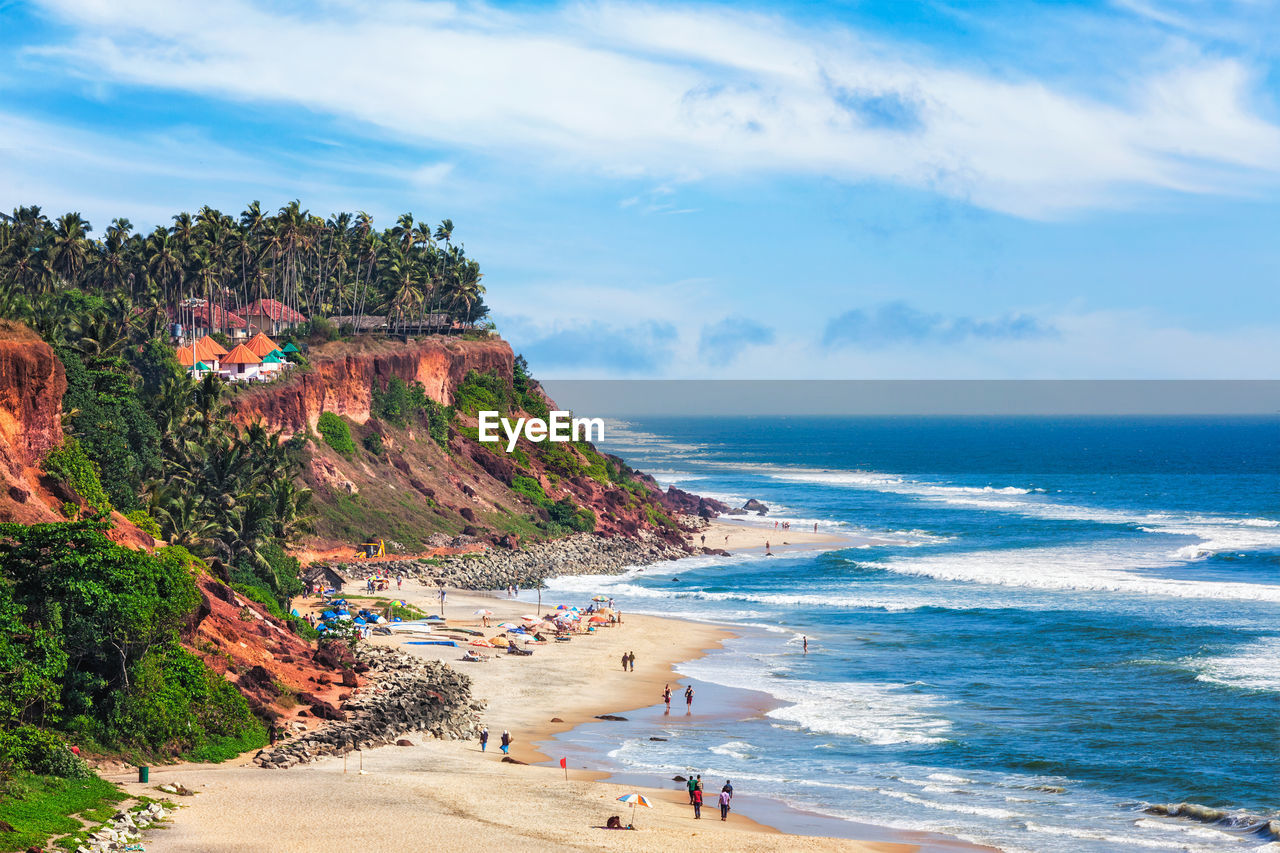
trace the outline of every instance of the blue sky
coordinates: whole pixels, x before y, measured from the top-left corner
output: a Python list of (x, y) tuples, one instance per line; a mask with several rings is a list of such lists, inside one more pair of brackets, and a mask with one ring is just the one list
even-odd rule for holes
[(100, 230), (115, 215), (145, 227), (206, 203), (236, 213), (252, 198), (275, 208), (296, 197), (315, 213), (365, 209), (386, 225), (404, 210), (426, 220), (452, 218), (469, 252), (480, 259), (498, 327), (543, 377), (934, 378), (1280, 378), (1280, 12), (1270, 0), (1119, 0), (1115, 2), (537, 3), (497, 4), (225, 1), (198, 9), (161, 0), (0, 0), (0, 208), (37, 203), (49, 211), (80, 210)]

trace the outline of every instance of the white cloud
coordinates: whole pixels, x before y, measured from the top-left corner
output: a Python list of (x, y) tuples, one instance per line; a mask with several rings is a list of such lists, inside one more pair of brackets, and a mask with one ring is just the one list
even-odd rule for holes
[(531, 166), (680, 181), (697, 176), (783, 173), (893, 182), (970, 200), (979, 206), (1027, 217), (1053, 217), (1078, 209), (1126, 205), (1153, 192), (1249, 193), (1280, 178), (1280, 131), (1255, 107), (1255, 72), (1239, 59), (1203, 57), (1190, 50), (1122, 83), (1122, 93), (1107, 101), (1045, 82), (921, 58), (913, 47), (876, 43), (846, 29), (802, 29), (781, 19), (717, 8), (656, 6), (617, 2), (566, 6), (549, 12), (501, 12), (475, 5), (329, 2), (297, 15), (250, 0), (193, 6), (154, 0), (44, 0), (43, 6), (79, 33), (63, 44), (32, 49), (29, 55), (58, 61), (88, 78), (246, 101), (296, 105), (408, 141), (482, 151)]

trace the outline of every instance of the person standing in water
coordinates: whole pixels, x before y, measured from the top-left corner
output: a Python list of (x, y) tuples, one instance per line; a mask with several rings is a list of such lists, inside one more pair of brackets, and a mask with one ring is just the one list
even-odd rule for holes
[(691, 685), (688, 685), (684, 694), (686, 701), (687, 713), (691, 713), (691, 706), (693, 699), (694, 691)]
[(671, 694), (669, 684), (664, 685), (663, 698), (668, 714), (670, 710)]
[(803, 650), (804, 654), (807, 654), (808, 646), (807, 636), (803, 636)]

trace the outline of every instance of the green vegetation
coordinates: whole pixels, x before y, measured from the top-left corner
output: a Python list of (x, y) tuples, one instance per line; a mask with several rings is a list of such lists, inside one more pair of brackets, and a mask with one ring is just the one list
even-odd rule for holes
[(381, 434), (374, 432), (370, 432), (364, 436), (361, 443), (367, 451), (375, 456), (380, 456), (385, 453), (385, 449)]
[(85, 778), (59, 778), (19, 772), (5, 780), (6, 791), (0, 791), (0, 826), (7, 824), (13, 828), (12, 832), (0, 831), (0, 850), (22, 850), (31, 847), (43, 847), (48, 837), (73, 833), (81, 830), (82, 824), (75, 814), (96, 823), (107, 821), (115, 812), (116, 804), (128, 799), (115, 785), (95, 777)]
[(547, 522), (542, 525), (544, 531), (551, 535), (567, 532), (589, 532), (595, 530), (596, 518), (593, 510), (577, 507), (567, 496), (558, 501), (552, 501), (545, 493), (538, 481), (530, 477), (518, 476), (513, 479), (511, 490), (527, 499), (547, 512)]
[(390, 425), (404, 428), (415, 422), (426, 423), (431, 438), (443, 447), (447, 445), (449, 423), (452, 417), (452, 410), (429, 397), (424, 386), (418, 382), (407, 383), (398, 377), (389, 378), (385, 388), (374, 388), (372, 394), (372, 413), (374, 417)]
[[(434, 227), (405, 213), (389, 228), (378, 230), (367, 213), (335, 213), (325, 219), (292, 202), (273, 214), (254, 201), (237, 216), (205, 206), (194, 214), (182, 212), (148, 234), (136, 233), (128, 219), (114, 219), (98, 238), (89, 237), (94, 228), (77, 213), (67, 213), (51, 221), (39, 207), (19, 207), (0, 221), (0, 315), (29, 323), (50, 343), (60, 343), (65, 319), (86, 314), (87, 323), (75, 323), (66, 336), (89, 357), (118, 355), (130, 344), (161, 336), (167, 323), (190, 325), (207, 303), (229, 312), (258, 298), (272, 298), (313, 318), (305, 336), (316, 342), (333, 339), (340, 333), (325, 316), (387, 315), (393, 333), (481, 323), (488, 314), (479, 264), (453, 241), (454, 224), (447, 218)], [(69, 290), (99, 301), (87, 312), (66, 304)]]
[(78, 440), (73, 436), (67, 436), (62, 446), (52, 449), (44, 460), (44, 470), (52, 477), (68, 485), (96, 512), (109, 513), (112, 509), (112, 504), (102, 484), (97, 464), (86, 455)]
[[(69, 431), (79, 439), (84, 451), (98, 466), (104, 488), (114, 506), (123, 511), (141, 508), (139, 496), (144, 482), (159, 475), (162, 467), (159, 433), (155, 422), (148, 416), (137, 390), (140, 379), (120, 355), (107, 356), (100, 354), (89, 357), (70, 347), (63, 346), (55, 349), (66, 370), (68, 387), (63, 399), (63, 406)], [(87, 343), (81, 338), (82, 349), (87, 349)]]
[(163, 538), (163, 534), (158, 523), (143, 510), (139, 509), (126, 513), (126, 518), (141, 530), (154, 538), (159, 539)]
[(238, 691), (178, 645), (178, 628), (199, 600), (192, 557), (182, 548), (163, 548), (152, 554), (123, 548), (106, 538), (102, 521), (34, 525), (0, 524), (0, 762), (11, 768), (52, 775), (78, 775), (81, 764), (67, 750), (63, 736), (141, 755), (180, 755), (210, 757), (226, 754), (231, 745), (251, 747), (264, 741), (265, 733)]
[(317, 428), (326, 443), (335, 451), (345, 456), (350, 456), (355, 452), (356, 448), (351, 436), (348, 424), (337, 415), (331, 412), (324, 412), (318, 417)]
[(454, 390), (454, 408), (458, 411), (473, 417), (481, 410), (510, 413), (516, 401), (515, 393), (510, 383), (495, 371), (484, 373), (472, 370)]

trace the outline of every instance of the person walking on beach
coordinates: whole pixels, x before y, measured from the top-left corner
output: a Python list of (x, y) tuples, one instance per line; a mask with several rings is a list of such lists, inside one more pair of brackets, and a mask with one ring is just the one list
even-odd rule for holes
[(727, 792), (732, 799), (734, 790), (730, 780), (726, 779), (726, 781), (722, 788), (722, 792)]
[(686, 689), (684, 696), (686, 701), (687, 713), (691, 713), (691, 705), (693, 700), (694, 690), (690, 684)]
[(695, 819), (700, 819), (701, 813), (701, 809), (703, 802), (703, 792), (699, 789), (695, 788), (692, 792), (692, 804), (693, 806)]
[(487, 749), (487, 745), (489, 738), (489, 732), (487, 727), (483, 727), (479, 735), (479, 742), (481, 750), (484, 753)]
[(770, 542), (766, 539), (765, 547), (766, 551), (766, 555), (771, 555), (771, 547)]
[(719, 795), (719, 803), (721, 814), (721, 820), (726, 821), (730, 808), (730, 804), (732, 797), (731, 793), (727, 790), (723, 790)]
[(629, 652), (627, 653), (623, 653), (621, 660), (622, 670), (625, 672), (628, 668), (629, 656)]
[(401, 574), (397, 574), (396, 580), (397, 586), (398, 591), (402, 589), (403, 577)]
[(689, 800), (690, 804), (693, 804), (695, 799), (694, 794), (697, 787), (697, 780), (693, 777), (689, 777), (686, 781), (686, 785), (689, 795)]
[(818, 531), (818, 524), (815, 522), (813, 526), (813, 532), (816, 534)]
[(634, 672), (635, 656), (633, 651), (628, 651), (628, 659), (629, 667), (630, 671)]
[(671, 695), (669, 684), (664, 686), (663, 697), (667, 712), (669, 713), (670, 709)]
[(501, 743), (500, 748), (504, 755), (509, 754), (509, 748), (512, 741), (510, 733), (506, 730), (503, 730), (501, 737)]

